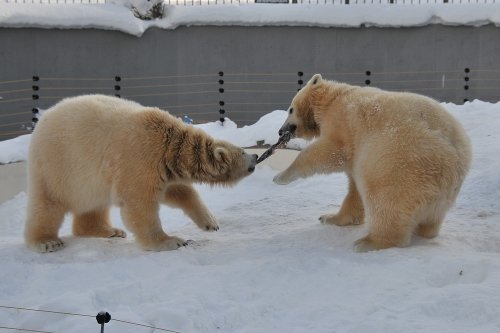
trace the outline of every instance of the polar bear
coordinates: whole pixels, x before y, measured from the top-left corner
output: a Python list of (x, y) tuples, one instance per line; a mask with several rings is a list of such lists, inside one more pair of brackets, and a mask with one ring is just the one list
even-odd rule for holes
[(275, 176), (274, 183), (287, 184), (299, 178), (336, 172), (345, 172), (348, 178), (348, 193), (338, 213), (324, 215), (319, 218), (322, 223), (344, 226), (368, 222), (369, 235), (355, 242), (355, 249), (360, 252), (393, 247), (404, 247), (409, 245), (413, 233), (426, 238), (433, 238), (437, 235), (446, 213), (454, 203), (471, 163), (471, 147), (469, 139), (459, 122), (434, 100), (417, 94), (400, 92), (391, 92), (369, 87), (361, 87), (325, 80), (317, 73), (295, 96), (288, 111), (289, 115), (279, 132), (292, 131), (294, 136), (308, 139), (317, 138), (302, 151), (287, 169)]
[(191, 184), (198, 183), (232, 185), (255, 170), (257, 155), (248, 155), (244, 150), (225, 141), (216, 140), (202, 131), (184, 123), (168, 113), (157, 108), (143, 106), (131, 101), (103, 95), (84, 95), (63, 100), (44, 113), (32, 134), (28, 162), (28, 199), (25, 241), (29, 248), (39, 252), (50, 252), (62, 249), (63, 243), (57, 234), (66, 212), (73, 213), (73, 235), (87, 237), (126, 237), (125, 231), (112, 227), (109, 217), (110, 205), (118, 205), (125, 226), (134, 233), (136, 241), (143, 249), (156, 251), (176, 249), (187, 244), (183, 239), (167, 235), (162, 229), (159, 214), (159, 204), (163, 203), (180, 209), (202, 229), (210, 231), (219, 230), (216, 219), (204, 204)]

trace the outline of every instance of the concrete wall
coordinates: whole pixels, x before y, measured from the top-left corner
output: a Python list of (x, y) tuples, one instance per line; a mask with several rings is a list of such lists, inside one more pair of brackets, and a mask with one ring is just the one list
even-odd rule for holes
[[(327, 78), (362, 85), (369, 79), (371, 85), (392, 90), (406, 90), (426, 94), (439, 100), (461, 103), (466, 99), (478, 98), (487, 101), (497, 101), (500, 94), (500, 29), (493, 26), (473, 27), (431, 25), (414, 28), (360, 28), (356, 29), (305, 27), (184, 27), (173, 30), (150, 29), (140, 38), (114, 31), (94, 30), (0, 29), (0, 120), (0, 139), (16, 136), (31, 124), (31, 110), (33, 106), (45, 108), (57, 102), (61, 97), (94, 92), (120, 95), (148, 105), (160, 106), (177, 115), (188, 115), (197, 122), (219, 119), (219, 101), (224, 99), (226, 115), (241, 125), (255, 122), (260, 116), (273, 110), (286, 108), (298, 87), (299, 71), (304, 72), (304, 82), (316, 71)], [(39, 86), (39, 100), (31, 100), (33, 84)], [(120, 91), (114, 91), (116, 75), (121, 76)], [(219, 84), (219, 71), (224, 71), (224, 85)], [(33, 83), (31, 77), (38, 74), (40, 81)], [(218, 93), (222, 86), (225, 93)]]

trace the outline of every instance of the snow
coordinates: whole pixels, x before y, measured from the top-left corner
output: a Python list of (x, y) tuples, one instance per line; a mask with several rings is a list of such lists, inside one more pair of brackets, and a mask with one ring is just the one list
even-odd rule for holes
[(0, 3), (0, 27), (29, 27), (70, 29), (93, 28), (120, 31), (140, 37), (149, 27), (156, 27), (167, 29), (174, 29), (181, 26), (205, 25), (226, 26), (236, 25), (243, 26), (305, 26), (328, 27), (358, 27), (362, 26), (393, 27), (424, 26), (431, 24), (479, 26), (490, 24), (500, 27), (500, 3), (462, 4), (427, 4), (423, 5), (385, 4), (318, 5), (314, 4), (277, 5), (273, 4), (251, 4), (212, 6), (165, 6), (165, 18), (148, 21), (140, 20), (133, 15), (130, 7), (134, 6), (138, 8), (141, 0), (121, 1), (117, 0), (113, 3), (81, 5), (67, 4), (50, 5), (44, 4), (26, 4)]
[[(105, 332), (154, 332), (150, 329), (127, 325), (114, 318), (182, 332), (225, 332), (229, 333), (294, 332), (396, 332), (487, 333), (500, 331), (500, 225), (499, 221), (500, 207), (500, 103), (473, 101), (464, 105), (442, 104), (463, 123), (471, 138), (474, 150), (473, 164), (455, 206), (448, 214), (440, 235), (432, 240), (415, 238), (410, 247), (371, 252), (361, 254), (353, 252), (352, 243), (366, 233), (366, 226), (340, 227), (321, 225), (317, 219), (321, 214), (338, 210), (346, 191), (346, 178), (341, 174), (316, 176), (283, 186), (274, 185), (272, 178), (278, 172), (260, 164), (255, 173), (231, 189), (198, 185), (202, 198), (218, 218), (221, 228), (217, 233), (202, 232), (178, 210), (162, 207), (160, 214), (165, 229), (171, 234), (195, 241), (189, 246), (176, 251), (155, 253), (142, 251), (133, 243), (133, 234), (126, 239), (81, 239), (72, 237), (69, 216), (61, 232), (67, 247), (59, 252), (44, 255), (31, 252), (22, 244), (27, 194), (23, 192), (0, 205), (0, 305), (69, 312), (94, 316), (100, 310), (109, 311), (113, 319), (106, 326)], [(94, 318), (12, 310), (0, 308), (0, 326), (60, 332), (85, 333), (98, 331), (99, 327)], [(259, 119), (256, 125), (239, 128), (229, 121), (223, 128), (214, 123), (200, 126), (211, 134), (244, 144), (254, 140), (274, 140), (285, 115), (279, 110)], [(7, 156), (25, 150), (29, 136), (3, 142), (0, 151), (10, 160), (20, 159)], [(112, 218), (116, 226), (122, 226), (118, 209), (113, 209)]]

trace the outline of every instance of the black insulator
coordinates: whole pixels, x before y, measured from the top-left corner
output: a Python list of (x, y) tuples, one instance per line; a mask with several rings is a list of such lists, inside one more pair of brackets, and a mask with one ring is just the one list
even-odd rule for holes
[(220, 85), (224, 84), (224, 80), (219, 80), (219, 82), (218, 80), (219, 84), (222, 84)]
[(37, 108), (32, 108), (32, 113), (33, 113), (35, 114), (39, 112), (39, 109)]
[(40, 97), (36, 94), (32, 95), (32, 97), (33, 100), (38, 100), (39, 98)]
[(32, 80), (36, 82), (37, 81), (39, 81), (39, 76), (34, 76), (33, 75)]
[(121, 77), (119, 76), (115, 76), (115, 80), (116, 82), (120, 82), (121, 81)]
[(224, 93), (224, 89), (222, 88), (220, 88), (219, 91), (220, 93)]
[(34, 91), (38, 91), (39, 90), (39, 86), (34, 85), (33, 87), (32, 85), (32, 90)]
[(117, 91), (121, 90), (121, 87), (119, 85), (115, 85), (114, 88), (115, 91)]
[(301, 71), (299, 71), (298, 74), (298, 76), (302, 77), (303, 76), (303, 72)]
[(371, 81), (367, 79), (366, 81), (365, 79), (365, 84), (368, 85), (372, 84), (371, 83)]
[(464, 103), (470, 101), (466, 98), (462, 101), (464, 101)]
[(101, 311), (96, 315), (96, 319), (98, 323), (99, 324), (103, 324), (108, 323), (111, 319), (111, 315), (107, 312)]
[(221, 114), (225, 114), (225, 109), (220, 109), (219, 112)]
[(467, 77), (464, 77), (464, 80), (467, 82), (470, 80), (469, 77), (465, 76)]
[(221, 71), (217, 74), (221, 77), (224, 76), (224, 72)]
[(469, 73), (470, 71), (470, 69), (469, 68), (465, 68), (464, 71), (465, 73)]
[(219, 101), (219, 105), (222, 106), (226, 105), (225, 104), (225, 102), (223, 101)]
[(466, 90), (470, 89), (469, 88), (469, 85), (465, 85), (464, 88)]
[(372, 75), (371, 74), (371, 71), (368, 70), (364, 73), (368, 76)]
[(38, 123), (38, 118), (34, 117), (32, 118), (32, 122), (36, 123), (37, 121)]
[(225, 118), (221, 117), (219, 120), (223, 123), (225, 120)]
[(298, 84), (301, 85), (303, 84), (303, 80), (299, 79), (301, 80), (298, 80)]

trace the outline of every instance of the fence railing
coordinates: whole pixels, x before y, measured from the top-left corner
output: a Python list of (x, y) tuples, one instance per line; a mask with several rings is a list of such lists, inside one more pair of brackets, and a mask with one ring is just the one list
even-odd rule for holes
[[(286, 4), (292, 5), (297, 4), (326, 5), (379, 5), (383, 4), (404, 5), (430, 5), (443, 4), (454, 5), (475, 4), (479, 5), (486, 4), (496, 4), (499, 0), (165, 0), (165, 4), (175, 6), (192, 6), (215, 5), (234, 5), (253, 4), (258, 5), (263, 3)], [(77, 5), (102, 4), (113, 2), (109, 0), (0, 0), (0, 2), (22, 4), (43, 4), (66, 5), (74, 4)]]
[[(143, 77), (120, 75), (99, 78), (93, 77), (46, 77), (35, 75), (31, 78), (0, 81), (0, 141), (29, 133), (36, 124), (39, 110), (47, 109), (65, 97), (86, 94), (101, 94), (114, 95), (136, 101), (147, 106), (156, 106), (180, 118), (186, 117), (192, 119), (194, 123), (201, 123), (219, 121), (223, 124), (226, 116), (239, 125), (252, 124), (265, 114), (278, 109), (286, 109), (296, 92), (314, 73), (299, 71), (280, 73), (260, 73), (230, 72), (222, 71), (204, 74), (148, 76)], [(405, 91), (418, 93), (432, 97), (440, 101), (451, 102), (459, 104), (475, 99), (487, 101), (500, 101), (500, 68), (481, 69), (465, 68), (434, 70), (381, 71), (369, 69), (347, 72), (317, 71), (327, 79), (363, 86), (371, 86), (392, 91)]]

